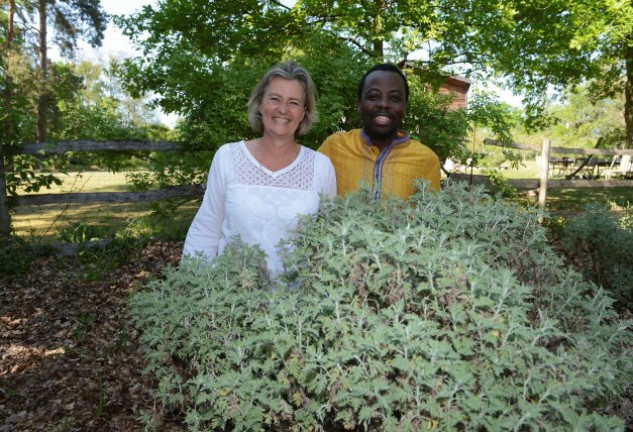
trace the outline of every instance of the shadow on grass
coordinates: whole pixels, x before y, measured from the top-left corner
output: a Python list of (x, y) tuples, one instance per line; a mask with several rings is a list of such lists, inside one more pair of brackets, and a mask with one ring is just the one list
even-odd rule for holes
[(155, 205), (149, 202), (131, 203), (59, 204), (54, 204), (35, 206), (23, 206), (16, 208), (12, 216), (12, 222), (15, 234), (20, 237), (45, 243), (60, 241), (60, 232), (80, 223), (103, 227), (104, 231), (112, 233), (127, 231), (129, 235), (134, 236), (138, 235), (157, 236), (174, 239), (185, 235), (199, 205), (196, 201), (192, 201), (182, 205), (169, 214), (155, 213)]

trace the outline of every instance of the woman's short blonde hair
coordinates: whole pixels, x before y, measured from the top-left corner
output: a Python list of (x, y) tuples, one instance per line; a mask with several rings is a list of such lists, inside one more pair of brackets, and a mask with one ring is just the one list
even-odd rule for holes
[(305, 114), (296, 132), (296, 135), (304, 135), (318, 119), (318, 115), (316, 107), (316, 89), (312, 79), (307, 70), (292, 61), (290, 61), (277, 65), (268, 70), (263, 77), (252, 91), (247, 105), (248, 109), (249, 123), (251, 128), (254, 132), (261, 133), (265, 132), (259, 108), (263, 100), (264, 95), (269, 84), (274, 78), (281, 78), (289, 80), (294, 80), (300, 83), (304, 91), (304, 98)]

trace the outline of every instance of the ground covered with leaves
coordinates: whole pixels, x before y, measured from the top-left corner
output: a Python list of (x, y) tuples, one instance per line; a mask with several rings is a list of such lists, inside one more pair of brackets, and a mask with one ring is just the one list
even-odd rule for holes
[(162, 412), (152, 392), (156, 383), (143, 373), (144, 361), (136, 330), (131, 326), (126, 303), (132, 293), (142, 288), (147, 281), (161, 276), (161, 270), (167, 265), (178, 265), (182, 248), (182, 242), (160, 242), (146, 245), (127, 255), (124, 263), (110, 270), (99, 257), (90, 255), (82, 258), (50, 257), (35, 260), (28, 271), (18, 277), (0, 278), (0, 432), (25, 431), (128, 431), (144, 430), (139, 416), (143, 413), (156, 417), (162, 431), (184, 430), (181, 418)]

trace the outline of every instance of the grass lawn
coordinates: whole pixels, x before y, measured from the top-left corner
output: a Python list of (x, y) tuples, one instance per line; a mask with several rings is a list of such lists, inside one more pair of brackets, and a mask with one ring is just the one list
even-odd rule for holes
[[(101, 227), (110, 232), (120, 232), (126, 228), (130, 233), (145, 234), (158, 229), (170, 236), (178, 236), (185, 232), (197, 210), (199, 203), (190, 200), (179, 207), (174, 218), (168, 220), (150, 216), (156, 205), (150, 202), (126, 203), (59, 204), (53, 204), (33, 206), (23, 206), (16, 208), (12, 216), (12, 223), (15, 234), (21, 237), (43, 241), (59, 241), (59, 232), (82, 222)], [(126, 172), (113, 173), (105, 171), (85, 171), (58, 175), (62, 185), (52, 185), (50, 189), (41, 189), (37, 194), (105, 192), (124, 192), (129, 191), (126, 179)]]
[[(617, 187), (605, 188), (601, 187), (589, 188), (547, 188), (546, 210), (552, 212), (573, 212), (582, 210), (588, 203), (599, 203), (603, 204), (612, 210), (633, 212), (633, 180), (630, 187)], [(507, 179), (539, 179), (539, 168), (534, 160), (526, 160), (519, 169), (511, 168), (502, 170), (502, 175)], [(529, 196), (519, 191), (519, 201), (536, 206), (538, 196), (533, 194)], [(549, 177), (556, 180), (565, 178), (561, 175)], [(481, 170), (475, 169), (473, 174), (480, 174)]]
[(44, 188), (37, 192), (29, 192), (31, 194), (67, 193), (90, 192), (124, 192), (129, 190), (126, 181), (126, 174), (138, 172), (137, 171), (112, 173), (107, 171), (93, 171), (71, 172), (64, 174), (54, 174), (63, 183), (59, 185), (52, 184), (50, 189)]

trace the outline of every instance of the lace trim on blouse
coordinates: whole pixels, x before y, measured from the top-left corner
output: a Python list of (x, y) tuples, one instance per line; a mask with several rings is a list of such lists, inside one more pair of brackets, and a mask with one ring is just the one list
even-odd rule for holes
[(307, 151), (302, 147), (298, 156), (291, 164), (280, 170), (273, 172), (262, 166), (248, 151), (243, 141), (230, 144), (232, 168), (233, 175), (237, 183), (248, 185), (266, 186), (302, 190), (312, 190), (314, 182), (314, 161), (315, 157), (314, 153)]

